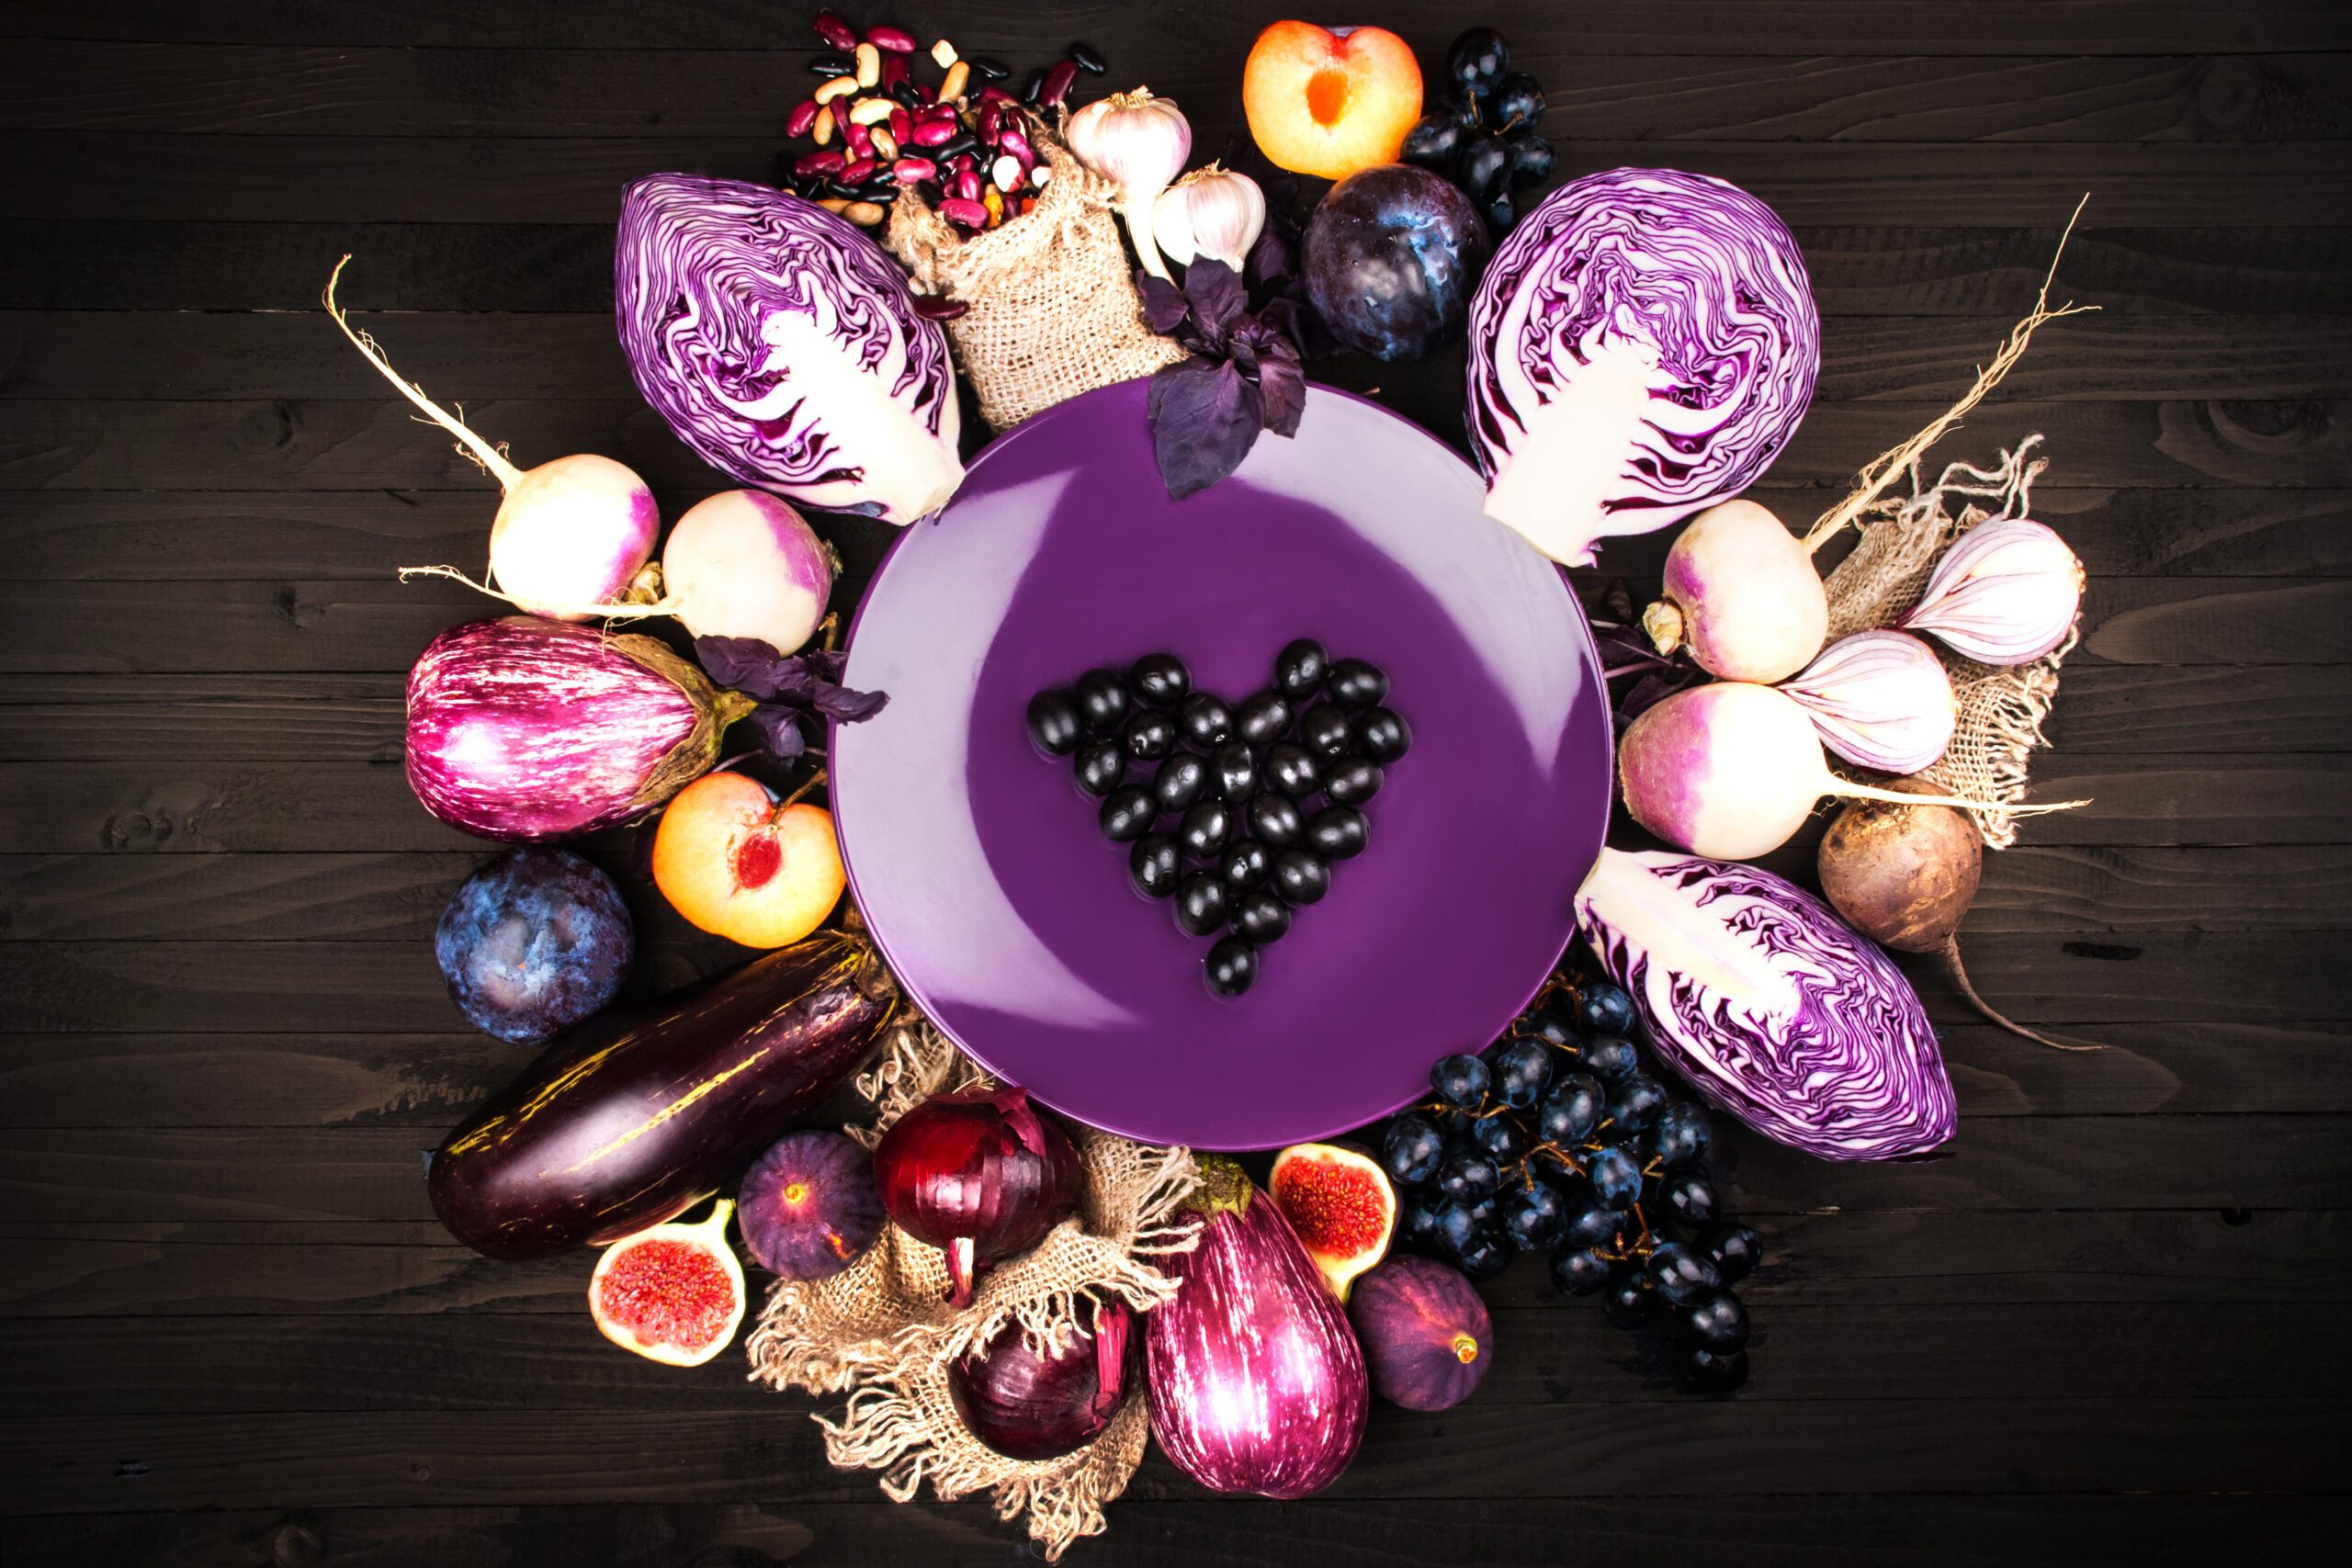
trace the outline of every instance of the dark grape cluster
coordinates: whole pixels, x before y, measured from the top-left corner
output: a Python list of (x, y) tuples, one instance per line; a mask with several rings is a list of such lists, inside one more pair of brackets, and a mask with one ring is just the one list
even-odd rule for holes
[(1732, 1221), (1706, 1161), (1712, 1128), (1701, 1106), (1678, 1097), (1645, 1068), (1632, 998), (1612, 982), (1557, 977), (1508, 1035), (1480, 1055), (1449, 1055), (1431, 1068), (1432, 1100), (1385, 1122), (1378, 1138), (1385, 1169), (1405, 1193), (1398, 1243), (1450, 1260), (1475, 1280), (1495, 1277), (1521, 1251), (1548, 1251), (1555, 1289), (1571, 1295), (1600, 1294), (1608, 1319), (1629, 1331), (1668, 1315), (1677, 1332), (1679, 1371), (1693, 1388), (1727, 1393), (1747, 1379), (1749, 1319), (1733, 1287), (1758, 1265), (1761, 1242), (1755, 1230)]
[(1041, 691), (1028, 704), (1026, 720), (1031, 739), (1050, 756), (1072, 755), (1079, 786), (1102, 801), (1098, 822), (1107, 840), (1129, 846), (1130, 881), (1147, 897), (1172, 899), (1176, 924), (1190, 935), (1216, 938), (1204, 963), (1211, 989), (1228, 998), (1245, 992), (1257, 977), (1261, 950), (1287, 932), (1296, 909), (1319, 901), (1329, 890), (1333, 865), (1364, 852), (1371, 831), (1363, 807), (1383, 786), (1385, 770), (1409, 750), (1412, 734), (1403, 716), (1385, 705), (1389, 677), (1362, 659), (1331, 660), (1319, 641), (1301, 637), (1279, 651), (1270, 685), (1236, 705), (1193, 687), (1186, 666), (1172, 653), (1148, 653), (1125, 671), (1089, 670), (1070, 687)]
[(1430, 169), (1457, 184), (1480, 208), (1498, 242), (1517, 220), (1514, 188), (1540, 184), (1551, 175), (1555, 159), (1552, 144), (1536, 130), (1546, 107), (1543, 89), (1531, 74), (1510, 72), (1510, 46), (1497, 31), (1483, 27), (1467, 29), (1452, 44), (1447, 61), (1448, 105), (1421, 119), (1408, 135), (1401, 156), (1405, 162)]

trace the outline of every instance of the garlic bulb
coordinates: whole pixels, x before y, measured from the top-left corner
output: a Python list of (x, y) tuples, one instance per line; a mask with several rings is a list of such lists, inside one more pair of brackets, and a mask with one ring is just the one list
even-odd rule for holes
[(1153, 236), (1155, 203), (1182, 170), (1193, 145), (1190, 124), (1172, 100), (1155, 97), (1147, 87), (1115, 94), (1081, 107), (1069, 119), (1065, 136), (1069, 147), (1082, 165), (1114, 183), (1120, 190), (1120, 211), (1143, 267), (1157, 276), (1170, 277)]
[(1804, 708), (1823, 743), (1845, 760), (1884, 773), (1909, 774), (1924, 770), (1943, 755), (1956, 728), (1956, 695), (1943, 663), (1921, 639), (1900, 631), (1868, 630), (1844, 637), (1822, 651), (1811, 665), (1778, 688)]
[(1200, 255), (1223, 261), (1238, 274), (1266, 220), (1266, 200), (1258, 184), (1248, 175), (1212, 164), (1185, 175), (1157, 198), (1153, 227), (1159, 249), (1170, 259), (1187, 266)]
[(1934, 567), (1917, 604), (1898, 624), (1933, 636), (1966, 658), (1995, 666), (2019, 665), (2045, 655), (2064, 639), (2077, 615), (2086, 575), (2080, 562), (2057, 534), (2041, 523), (2020, 518), (1989, 520), (1958, 537)]

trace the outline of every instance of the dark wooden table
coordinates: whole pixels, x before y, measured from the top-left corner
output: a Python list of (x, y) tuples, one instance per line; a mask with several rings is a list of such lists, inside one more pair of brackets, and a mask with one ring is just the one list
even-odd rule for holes
[[(621, 181), (666, 167), (763, 175), (807, 79), (800, 9), (755, 0), (592, 6), (381, 0), (16, 0), (0, 26), (0, 1555), (12, 1566), (991, 1562), (1024, 1550), (980, 1505), (888, 1506), (867, 1476), (829, 1471), (805, 1403), (746, 1387), (733, 1359), (682, 1374), (612, 1351), (580, 1310), (588, 1258), (498, 1267), (450, 1243), (426, 1208), (418, 1157), (523, 1055), (464, 1029), (441, 991), (426, 938), (444, 897), (483, 852), (416, 808), (399, 769), (401, 672), (436, 627), (481, 612), (461, 591), (395, 583), (396, 563), (479, 559), (494, 496), (354, 357), (314, 307), (334, 257), (402, 367), (526, 458), (607, 450), (654, 477), (671, 508), (718, 486), (633, 395), (609, 321), (610, 226)], [(1821, 399), (1764, 491), (1797, 518), (1961, 389), (2025, 306), (2076, 196), (2094, 193), (2058, 289), (2104, 310), (2050, 328), (2004, 389), (1939, 456), (1979, 457), (2041, 430), (2054, 461), (2039, 500), (2094, 573), (2040, 784), (2095, 799), (1995, 858), (1965, 940), (1996, 1003), (2111, 1048), (2062, 1056), (1982, 1026), (1924, 969), (1964, 1116), (1950, 1159), (1838, 1169), (1731, 1137), (1737, 1204), (1768, 1233), (1754, 1383), (1730, 1402), (1698, 1401), (1527, 1261), (1491, 1286), (1502, 1352), (1478, 1398), (1441, 1418), (1378, 1411), (1362, 1461), (1327, 1497), (1287, 1506), (1207, 1496), (1155, 1457), (1078, 1563), (2246, 1560), (2334, 1524), (2346, 1482), (2352, 1165), (2352, 15), (2339, 3), (1591, 0), (1569, 6), (1360, 6), (1435, 60), (1461, 25), (1494, 20), (1548, 87), (1566, 171), (1654, 162), (1731, 176), (1776, 204), (1803, 239), (1826, 318)], [(1238, 129), (1238, 71), (1259, 6), (905, 4), (896, 19), (1026, 63), (1080, 36), (1190, 111), (1206, 152)], [(1336, 375), (1456, 437), (1458, 362)], [(649, 988), (722, 961), (639, 889)], [(870, 567), (883, 531), (848, 525), (844, 547)], [(1655, 540), (1611, 561), (1653, 572)]]

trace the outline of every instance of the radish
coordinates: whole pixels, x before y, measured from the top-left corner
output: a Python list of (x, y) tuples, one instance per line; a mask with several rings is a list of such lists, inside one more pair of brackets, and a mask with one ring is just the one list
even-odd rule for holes
[[(1832, 775), (1812, 721), (1804, 707), (1772, 687), (1724, 681), (1679, 692), (1643, 712), (1625, 730), (1619, 750), (1619, 774), (1625, 806), (1638, 822), (1658, 837), (1690, 852), (1715, 859), (1744, 860), (1765, 854), (1787, 841), (1824, 796), (1835, 795), (1978, 809), (1996, 805), (1952, 796), (1905, 795)], [(2063, 808), (2047, 806), (2008, 808), (2030, 813)]]
[(525, 470), (396, 373), (370, 335), (354, 329), (334, 299), (335, 286), (351, 255), (338, 262), (324, 291), (323, 303), (333, 321), (369, 363), (430, 419), (448, 431), (505, 491), (491, 536), (489, 581), (501, 587), (488, 588), (447, 567), (403, 569), (401, 576), (436, 575), (468, 582), (535, 615), (572, 622), (611, 613), (605, 603), (622, 594), (650, 557), (660, 530), (659, 510), (650, 489), (632, 469), (595, 454), (563, 457)]
[(1770, 683), (1795, 674), (1819, 652), (1826, 637), (1828, 614), (1825, 588), (1804, 543), (1768, 509), (1751, 501), (1738, 498), (1710, 507), (1694, 517), (1671, 545), (1663, 570), (1662, 599), (1647, 606), (1642, 622), (1662, 655), (1687, 645), (1697, 663), (1719, 679)]

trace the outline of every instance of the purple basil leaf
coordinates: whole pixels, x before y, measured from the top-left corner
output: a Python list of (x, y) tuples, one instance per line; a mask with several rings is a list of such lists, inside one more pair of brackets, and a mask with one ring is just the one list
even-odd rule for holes
[(797, 668), (795, 660), (757, 637), (701, 637), (695, 640), (695, 652), (705, 671), (720, 686), (738, 690), (753, 698), (766, 700), (778, 695), (779, 682), (790, 679), (788, 672)]
[(808, 745), (798, 724), (801, 710), (785, 704), (763, 704), (750, 714), (747, 720), (761, 735), (769, 755), (778, 761), (789, 761), (803, 755)]
[(816, 686), (813, 705), (820, 714), (842, 722), (862, 722), (879, 713), (888, 701), (888, 694), (882, 692), (862, 692), (820, 680)]
[(1278, 287), (1281, 281), (1292, 276), (1295, 264), (1293, 249), (1287, 238), (1271, 222), (1264, 227), (1245, 261), (1245, 272), (1250, 282), (1258, 287)]
[(1306, 401), (1306, 382), (1295, 348), (1285, 340), (1282, 340), (1261, 359), (1258, 378), (1264, 427), (1280, 437), (1295, 436), (1302, 418)]
[(1230, 475), (1247, 454), (1261, 428), (1262, 411), (1256, 389), (1230, 365), (1191, 358), (1153, 373), (1148, 400), (1158, 464), (1170, 499), (1182, 500)]
[(1225, 261), (1206, 257), (1196, 259), (1186, 270), (1184, 289), (1196, 327), (1213, 348), (1222, 348), (1238, 321), (1245, 315), (1248, 308), (1247, 291), (1238, 276)]
[(1172, 335), (1184, 321), (1191, 308), (1185, 295), (1173, 284), (1139, 268), (1134, 275), (1141, 299), (1144, 321), (1153, 333), (1162, 335)]

